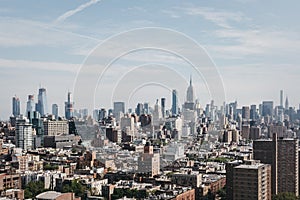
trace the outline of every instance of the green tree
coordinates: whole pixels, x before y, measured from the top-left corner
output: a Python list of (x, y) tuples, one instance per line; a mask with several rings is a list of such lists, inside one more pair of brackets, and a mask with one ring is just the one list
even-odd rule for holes
[(222, 199), (220, 200), (226, 200), (226, 188), (224, 188), (226, 187), (222, 188), (217, 192), (218, 196)]
[(57, 170), (59, 168), (58, 165), (45, 164), (43, 167), (44, 170), (51, 170), (49, 171), (53, 170)]
[(286, 192), (287, 193), (280, 193), (272, 197), (272, 200), (299, 200), (295, 194)]
[(27, 184), (25, 188), (24, 195), (26, 199), (29, 198), (33, 198), (37, 196), (39, 194), (45, 191), (44, 186), (44, 182), (40, 181), (32, 181)]
[(74, 180), (70, 183), (72, 184), (65, 184), (63, 187), (63, 188), (62, 192), (64, 193), (71, 192), (75, 193), (76, 196), (79, 197), (83, 198), (85, 195), (86, 187), (83, 185), (77, 180)]

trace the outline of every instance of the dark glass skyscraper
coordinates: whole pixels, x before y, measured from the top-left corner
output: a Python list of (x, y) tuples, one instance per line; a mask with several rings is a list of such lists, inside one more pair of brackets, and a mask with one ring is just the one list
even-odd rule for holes
[(125, 111), (125, 103), (123, 102), (114, 102), (113, 105), (113, 113), (115, 116), (120, 113), (123, 113), (124, 115)]
[(263, 101), (262, 106), (262, 116), (268, 116), (266, 115), (271, 116), (273, 116), (274, 111), (273, 108), (274, 110), (273, 105), (273, 101)]
[(46, 115), (47, 114), (48, 114), (47, 100), (46, 89), (44, 88), (40, 88), (39, 90), (38, 99), (38, 103), (36, 105), (36, 111), (38, 111), (41, 115), (42, 116)]
[(74, 102), (72, 102), (72, 97), (71, 92), (68, 92), (68, 98), (66, 103), (65, 101), (65, 115), (66, 119), (71, 119), (74, 115)]
[(139, 116), (145, 113), (143, 111), (144, 109), (144, 107), (142, 103), (138, 103), (135, 111), (138, 116)]
[(13, 96), (12, 103), (12, 114), (15, 116), (19, 116), (20, 114), (20, 102), (19, 98), (15, 96), (14, 98)]
[(172, 115), (174, 116), (178, 115), (178, 98), (177, 91), (174, 89), (172, 92)]
[(165, 107), (165, 103), (166, 99), (165, 98), (161, 98), (161, 107), (162, 117), (165, 118), (165, 114), (166, 112)]
[(52, 115), (56, 116), (55, 117), (55, 119), (58, 119), (58, 105), (56, 104), (52, 104)]

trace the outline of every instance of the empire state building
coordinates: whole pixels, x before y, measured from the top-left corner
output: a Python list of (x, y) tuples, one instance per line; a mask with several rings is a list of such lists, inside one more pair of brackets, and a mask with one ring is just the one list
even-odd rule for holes
[(190, 76), (190, 84), (187, 90), (187, 100), (186, 98), (187, 102), (194, 102), (194, 96), (192, 83), (192, 79)]

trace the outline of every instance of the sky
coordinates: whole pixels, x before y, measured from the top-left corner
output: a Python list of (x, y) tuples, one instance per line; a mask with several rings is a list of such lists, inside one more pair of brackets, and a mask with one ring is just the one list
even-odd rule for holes
[(12, 97), (16, 95), (21, 99), (21, 112), (25, 112), (27, 98), (28, 94), (34, 94), (37, 102), (38, 87), (43, 87), (47, 89), (48, 106), (50, 111), (53, 103), (58, 104), (60, 113), (64, 114), (64, 104), (69, 90), (74, 93), (75, 108), (111, 108), (113, 101), (124, 101), (127, 108), (134, 107), (139, 102), (148, 102), (153, 106), (157, 99), (163, 97), (167, 98), (167, 107), (171, 107), (171, 90), (176, 88), (181, 105), (184, 101), (191, 75), (196, 96), (203, 107), (213, 99), (217, 99), (217, 105), (223, 101), (230, 102), (237, 100), (239, 106), (261, 103), (264, 100), (274, 100), (275, 104), (279, 104), (279, 90), (283, 90), (291, 105), (297, 108), (300, 102), (300, 95), (298, 87), (300, 83), (300, 31), (299, 14), (300, 2), (295, 0), (279, 1), (238, 0), (224, 1), (215, 0), (207, 1), (188, 1), (166, 0), (162, 1), (144, 0), (62, 0), (41, 1), (26, 0), (0, 0), (0, 79), (2, 87), (0, 98), (0, 119), (8, 119), (12, 112)]

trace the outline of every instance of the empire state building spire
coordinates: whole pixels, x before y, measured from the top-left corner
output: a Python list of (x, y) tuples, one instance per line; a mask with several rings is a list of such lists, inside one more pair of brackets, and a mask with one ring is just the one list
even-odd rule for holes
[(194, 102), (194, 96), (192, 82), (192, 76), (190, 76), (190, 84), (187, 90), (187, 102)]

